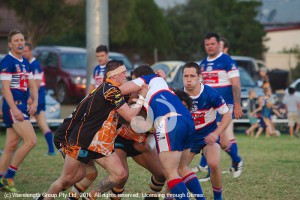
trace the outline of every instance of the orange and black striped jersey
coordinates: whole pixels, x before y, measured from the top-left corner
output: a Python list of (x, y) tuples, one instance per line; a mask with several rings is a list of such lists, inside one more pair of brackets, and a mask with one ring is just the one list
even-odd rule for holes
[(74, 129), (70, 135), (69, 140), (71, 143), (95, 152), (102, 154), (106, 156), (110, 155), (114, 147), (114, 141), (117, 135), (118, 114), (117, 114), (116, 110), (122, 106), (125, 102), (120, 90), (111, 80), (107, 79), (104, 83), (97, 88), (90, 96), (86, 110), (80, 122), (74, 128)]

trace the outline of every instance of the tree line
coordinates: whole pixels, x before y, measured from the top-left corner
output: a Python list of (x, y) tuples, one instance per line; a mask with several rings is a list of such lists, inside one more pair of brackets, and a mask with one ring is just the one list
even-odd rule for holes
[[(153, 51), (155, 47), (158, 51), (158, 56), (159, 60), (181, 60), (185, 61), (192, 60), (196, 61), (202, 59), (205, 55), (203, 44), (203, 37), (208, 32), (216, 32), (228, 39), (230, 42), (230, 54), (238, 55), (251, 56), (257, 58), (261, 58), (266, 49), (263, 44), (265, 33), (263, 27), (256, 19), (261, 2), (255, 1), (227, 0), (190, 0), (185, 4), (176, 6), (170, 9), (164, 10), (160, 9), (152, 0), (109, 0), (109, 35), (110, 49), (114, 51), (119, 51), (129, 55), (140, 54), (142, 59), (150, 63), (153, 62)], [(15, 0), (4, 2), (9, 8), (14, 10), (20, 21), (24, 24), (27, 37), (29, 41), (36, 45), (61, 45), (85, 47), (86, 43), (85, 31), (86, 23), (85, 21), (86, 17), (86, 0), (72, 1), (51, 0), (36, 1), (30, 0)]]

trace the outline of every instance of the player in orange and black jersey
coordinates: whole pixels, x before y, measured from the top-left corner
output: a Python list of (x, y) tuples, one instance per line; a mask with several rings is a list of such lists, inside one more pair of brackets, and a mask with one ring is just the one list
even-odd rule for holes
[[(64, 151), (66, 155), (63, 170), (61, 176), (52, 184), (47, 193), (48, 195), (54, 196), (66, 188), (74, 184), (74, 177), (83, 171), (82, 176), (84, 179), (86, 163), (93, 160), (98, 164), (105, 168), (109, 176), (104, 178), (95, 192), (100, 193), (108, 191), (124, 180), (126, 172), (118, 156), (113, 152), (114, 140), (117, 135), (117, 127), (119, 115), (129, 122), (138, 114), (143, 104), (144, 97), (149, 89), (145, 87), (140, 91), (141, 95), (134, 107), (129, 107), (125, 102), (118, 87), (126, 81), (126, 68), (122, 61), (112, 60), (107, 65), (106, 78), (104, 83), (100, 86), (90, 95), (84, 115), (71, 131)], [(45, 198), (49, 200), (53, 198)]]

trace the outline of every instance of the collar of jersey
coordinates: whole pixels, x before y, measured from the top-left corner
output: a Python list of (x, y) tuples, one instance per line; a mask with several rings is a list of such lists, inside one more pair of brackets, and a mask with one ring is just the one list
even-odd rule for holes
[(119, 84), (118, 84), (112, 80), (108, 78), (107, 77), (106, 82), (110, 83), (115, 86), (117, 87), (121, 85)]

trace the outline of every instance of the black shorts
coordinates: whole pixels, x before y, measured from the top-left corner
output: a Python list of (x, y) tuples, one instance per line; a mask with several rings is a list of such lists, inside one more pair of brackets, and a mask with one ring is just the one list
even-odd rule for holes
[(142, 152), (137, 151), (134, 147), (134, 141), (132, 140), (128, 140), (118, 135), (115, 140), (114, 145), (114, 149), (121, 149), (127, 153), (127, 157), (132, 157), (140, 155)]

